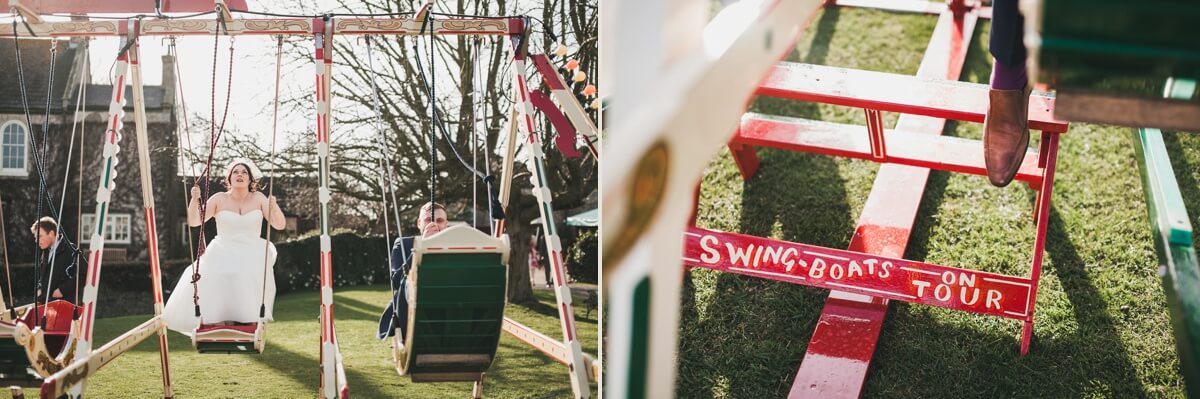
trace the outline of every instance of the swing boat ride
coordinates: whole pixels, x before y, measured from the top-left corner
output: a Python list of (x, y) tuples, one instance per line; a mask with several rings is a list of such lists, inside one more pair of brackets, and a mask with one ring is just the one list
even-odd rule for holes
[[(608, 369), (605, 396), (617, 398), (674, 398), (682, 271), (696, 267), (831, 290), (790, 387), (788, 398), (855, 398), (861, 395), (891, 300), (898, 300), (1021, 321), (1018, 355), (1028, 354), (1033, 334), (1034, 308), (1046, 239), (1059, 138), (1068, 128), (1055, 105), (1087, 110), (1067, 96), (1056, 98), (1039, 91), (1030, 96), (1029, 129), (1043, 131), (1039, 149), (1027, 153), (1017, 178), (1037, 193), (1032, 212), (1036, 229), (1029, 276), (1009, 276), (903, 259), (930, 169), (984, 175), (981, 141), (939, 136), (948, 120), (981, 123), (987, 108), (987, 86), (958, 82), (977, 21), (991, 17), (991, 9), (975, 1), (764, 0), (733, 3), (709, 21), (702, 7), (643, 7), (628, 1), (608, 5), (602, 23), (622, 22), (622, 26), (602, 26), (610, 51), (637, 60), (643, 68), (606, 80), (617, 97), (608, 112), (614, 158), (605, 163), (602, 178), (604, 278), (610, 313), (606, 324)], [(699, 186), (706, 167), (722, 146), (727, 146), (743, 179), (752, 179), (759, 165), (756, 146), (868, 160), (881, 164), (847, 251), (695, 227), (695, 205), (701, 200)], [(782, 61), (822, 7), (862, 7), (939, 16), (916, 77)], [(1196, 341), (1200, 277), (1186, 212), (1158, 129), (1142, 129), (1135, 141), (1158, 248), (1181, 363), (1190, 394), (1200, 393), (1200, 354)], [(1110, 104), (1137, 105), (1140, 113), (1097, 112), (1062, 116), (1138, 126), (1198, 129), (1194, 62), (1198, 44), (1188, 35), (1169, 35), (1156, 30), (1136, 32), (1144, 52), (1114, 45), (1151, 75), (1164, 73), (1144, 65), (1171, 65), (1166, 72), (1183, 74), (1165, 89), (1174, 101), (1102, 97), (1088, 90), (1075, 98)], [(1068, 1), (1025, 2), (1026, 15), (1045, 15), (1028, 24), (1027, 43), (1067, 46), (1075, 53), (1048, 45), (1044, 54), (1030, 54), (1043, 75), (1099, 68), (1093, 51), (1106, 48), (1050, 35), (1136, 24), (1090, 23), (1049, 27), (1051, 21), (1073, 21), (1076, 10), (1105, 10), (1108, 20), (1144, 21), (1145, 13), (1167, 18), (1172, 26), (1194, 26), (1194, 8), (1148, 7), (1117, 2), (1090, 2), (1067, 7)], [(744, 110), (755, 95), (863, 108), (865, 127), (749, 113)], [(901, 113), (895, 129), (883, 129), (881, 111)], [(660, 28), (668, 20), (673, 30)]]
[[(50, 375), (73, 361), (75, 353), (74, 340), (80, 329), (75, 317), (78, 308), (70, 302), (63, 300), (54, 300), (41, 304), (35, 303), (9, 308), (12, 299), (11, 278), (9, 278), (8, 302), (0, 294), (0, 384), (11, 387), (15, 393), (23, 387), (35, 387), (41, 384), (40, 376)], [(3, 245), (5, 270), (9, 269), (7, 242), (5, 234), (2, 199), (0, 199), (0, 241)]]
[[(475, 381), (474, 397), (481, 397), (483, 377), (495, 354), (500, 330), (511, 334), (567, 366), (574, 398), (589, 398), (588, 380), (598, 380), (600, 363), (583, 353), (575, 330), (573, 308), (547, 184), (541, 140), (534, 124), (534, 109), (540, 110), (559, 129), (581, 133), (590, 154), (599, 159), (597, 128), (545, 56), (527, 54), (528, 18), (519, 16), (497, 17), (444, 14), (432, 11), (432, 0), (416, 4), (416, 12), (375, 15), (282, 16), (248, 11), (244, 0), (147, 2), (131, 0), (69, 3), (40, 0), (3, 0), (5, 8), (13, 11), (12, 31), (0, 33), (0, 37), (23, 38), (119, 37), (120, 50), (110, 76), (113, 86), (96, 198), (96, 214), (103, 215), (115, 186), (113, 167), (118, 164), (127, 96), (131, 98), (147, 231), (155, 316), (98, 348), (93, 349), (93, 331), (106, 225), (101, 217), (91, 233), (90, 254), (77, 318), (67, 323), (62, 305), (26, 306), (0, 314), (0, 339), (10, 330), (23, 350), (45, 364), (28, 383), (41, 387), (41, 398), (82, 397), (87, 379), (112, 360), (152, 335), (158, 335), (164, 398), (173, 397), (168, 357), (152, 183), (139, 58), (140, 38), (152, 36), (171, 37), (173, 53), (175, 37), (212, 35), (217, 42), (221, 36), (277, 36), (281, 47), (284, 36), (311, 37), (314, 46), (316, 125), (316, 150), (319, 167), (320, 249), (320, 397), (343, 398), (350, 396), (334, 324), (331, 244), (328, 211), (330, 197), (328, 165), (334, 37), (369, 36), (467, 35), (505, 37), (511, 45), (513, 105), (503, 133), (508, 137), (498, 201), (502, 209), (508, 206), (518, 133), (524, 134), (529, 155), (526, 160), (547, 237), (563, 339), (553, 339), (503, 316), (508, 248), (503, 219), (495, 220), (491, 236), (469, 227), (456, 227), (417, 241), (411, 278), (414, 287), (406, 345), (394, 348), (397, 371), (412, 375), (413, 381)], [(201, 353), (261, 353), (265, 344), (265, 321), (235, 325), (202, 324), (193, 337), (193, 346)], [(490, 299), (464, 304), (436, 285), (463, 282), (445, 272), (476, 268), (488, 271)], [(465, 308), (477, 305), (492, 316), (485, 322), (473, 322), (466, 328), (477, 335), (471, 348), (462, 347), (461, 324), (443, 314), (473, 315)], [(528, 85), (527, 59), (533, 59), (536, 72), (541, 75), (558, 107), (546, 100), (534, 105), (533, 97), (542, 94)], [(70, 324), (65, 356), (54, 363), (46, 363), (48, 338), (62, 335), (66, 324)], [(27, 315), (46, 311), (47, 330), (30, 329), (11, 315), (20, 309)], [(0, 374), (10, 362), (20, 361), (5, 339), (0, 345)], [(139, 14), (131, 17), (89, 20), (85, 14)], [(80, 15), (71, 21), (46, 21), (43, 16)], [(271, 18), (237, 18), (237, 14), (267, 15)], [(276, 63), (276, 116), (278, 104), (278, 67)], [(215, 131), (210, 145), (215, 146), (220, 133)]]

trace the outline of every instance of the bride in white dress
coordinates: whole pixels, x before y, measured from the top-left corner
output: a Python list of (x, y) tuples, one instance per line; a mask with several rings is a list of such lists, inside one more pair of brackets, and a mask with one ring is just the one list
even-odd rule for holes
[[(262, 220), (266, 219), (272, 227), (278, 230), (284, 228), (286, 220), (274, 196), (268, 197), (258, 190), (258, 181), (261, 175), (249, 160), (234, 160), (227, 169), (225, 183), (227, 191), (212, 195), (206, 203), (205, 222), (210, 218), (216, 218), (217, 234), (207, 245), (205, 252), (198, 260), (201, 277), (198, 282), (201, 318), (196, 318), (193, 297), (194, 290), (192, 279), (195, 262), (184, 271), (165, 305), (163, 316), (169, 328), (190, 336), (199, 325), (202, 318), (206, 324), (227, 323), (249, 323), (259, 321), (259, 304), (263, 304), (264, 270), (266, 279), (265, 290), (266, 320), (271, 320), (275, 291), (273, 270), (276, 254), (275, 247), (259, 236)], [(200, 187), (193, 187), (188, 208), (188, 224), (193, 227), (202, 225), (199, 209)], [(268, 252), (264, 267), (264, 251)]]

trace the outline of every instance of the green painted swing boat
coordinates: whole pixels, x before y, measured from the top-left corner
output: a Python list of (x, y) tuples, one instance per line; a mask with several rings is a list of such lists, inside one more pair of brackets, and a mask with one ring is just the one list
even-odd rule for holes
[(415, 238), (413, 246), (413, 266), (409, 276), (410, 291), (407, 336), (403, 344), (394, 337), (393, 352), (397, 371), (402, 375), (409, 374), (414, 382), (477, 381), (493, 362), (501, 333), (506, 297), (509, 245), (507, 236), (493, 237), (466, 225), (457, 225), (428, 238)]
[(1022, 0), (1022, 11), (1026, 18), (1024, 42), (1028, 48), (1030, 76), (1058, 91), (1054, 116), (1064, 120), (1111, 124), (1138, 128), (1147, 127), (1188, 131), (1200, 130), (1200, 91), (1195, 90), (1168, 98), (1162, 96), (1169, 78), (1195, 80), (1200, 78), (1200, 3), (1193, 0)]

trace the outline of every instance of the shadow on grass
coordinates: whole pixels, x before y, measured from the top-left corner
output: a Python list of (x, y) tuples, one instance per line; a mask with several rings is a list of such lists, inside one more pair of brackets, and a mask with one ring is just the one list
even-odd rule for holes
[(948, 321), (934, 315), (952, 311), (898, 302), (885, 325), (876, 357), (895, 360), (876, 364), (868, 381), (865, 397), (941, 397), (947, 394), (947, 381), (954, 381), (954, 390), (968, 396), (991, 397), (1077, 397), (1088, 391), (1106, 392), (1110, 397), (1145, 397), (1150, 395), (1138, 378), (1126, 347), (1118, 334), (1117, 323), (1109, 313), (1108, 304), (1085, 269), (1085, 261), (1079, 256), (1058, 212), (1052, 209), (1048, 231), (1047, 250), (1050, 260), (1044, 267), (1044, 275), (1054, 273), (1061, 282), (1074, 314), (1078, 329), (1064, 333), (1039, 333), (1036, 321), (1033, 343), (1029, 355), (1023, 358), (1018, 355), (1020, 323), (994, 317), (970, 316), (969, 322)]
[(386, 302), (379, 305), (372, 304), (359, 300), (343, 296), (338, 296), (335, 300), (335, 315), (334, 320), (347, 319), (378, 320), (381, 316), (384, 308), (387, 304)]
[[(1079, 255), (1067, 232), (1060, 214), (1052, 207), (1049, 224), (1046, 250), (1051, 261), (1045, 271), (1056, 273), (1074, 310), (1080, 328), (1077, 334), (1062, 341), (1035, 341), (1035, 349), (1042, 350), (1039, 355), (1054, 358), (1068, 358), (1085, 354), (1087, 359), (1092, 359), (1085, 366), (1092, 371), (1089, 383), (1106, 382), (1119, 397), (1143, 396), (1147, 394), (1141, 381), (1136, 378), (1135, 368), (1130, 360), (1130, 356), (1117, 331), (1116, 323), (1108, 311), (1108, 305), (1085, 268), (1085, 262)], [(1046, 376), (1051, 376), (1055, 370), (1046, 370)], [(1075, 381), (1085, 381), (1089, 379), (1081, 378)]]
[[(945, 201), (945, 191), (948, 186), (951, 173), (937, 170), (929, 172), (924, 193), (922, 197), (905, 252), (904, 259), (919, 261), (924, 261), (928, 255), (929, 244), (934, 228), (940, 221), (934, 216)], [(948, 131), (951, 126), (947, 126)]]
[[(252, 358), (258, 362), (297, 382), (309, 386), (315, 393), (319, 388), (319, 361), (315, 358), (285, 349), (279, 346), (275, 346), (268, 351), (261, 355)], [(350, 392), (353, 397), (359, 397), (378, 398), (389, 396), (374, 386), (365, 382), (369, 380), (366, 375), (350, 368), (345, 370)]]
[(559, 315), (558, 307), (539, 301), (525, 304), (512, 304), (541, 315), (557, 319)]
[[(684, 280), (682, 313), (679, 397), (709, 397), (720, 391), (744, 393), (752, 397), (767, 396), (786, 390), (801, 359), (825, 298), (827, 291), (751, 277), (704, 271), (702, 277), (695, 274)], [(838, 248), (847, 246), (855, 224), (836, 165), (829, 157), (764, 150), (762, 156), (762, 167), (754, 179), (746, 183), (739, 232), (759, 236), (773, 236), (784, 240)], [(707, 298), (705, 308), (697, 307), (694, 284), (698, 278), (713, 278), (713, 298)]]
[[(519, 386), (531, 384), (540, 381), (562, 381), (567, 373), (567, 368), (549, 357), (536, 350), (532, 349), (522, 343), (510, 337), (502, 340), (496, 360), (485, 377), (484, 390), (486, 397), (489, 385), (504, 386)], [(553, 398), (568, 397), (573, 394), (568, 383), (561, 388), (544, 394), (540, 396), (525, 396), (532, 398)], [(530, 374), (524, 371), (534, 368), (545, 371)], [(464, 392), (465, 396), (470, 390), (469, 385)]]
[[(801, 359), (825, 298), (825, 291), (738, 275), (697, 271), (684, 279), (677, 390), (680, 397), (711, 397), (720, 392), (736, 393), (750, 397), (769, 397), (786, 390)], [(853, 232), (854, 221), (846, 196), (845, 183), (834, 160), (830, 157), (770, 149), (759, 149), (761, 164), (755, 176), (744, 183), (738, 232), (753, 235), (838, 248), (846, 247)], [(829, 50), (829, 43), (840, 15), (839, 8), (826, 8), (815, 26), (812, 48), (801, 58), (798, 52), (791, 54), (788, 60), (816, 64), (824, 63)], [(751, 111), (813, 119), (821, 117), (816, 104), (769, 98), (757, 98)], [(703, 308), (697, 303), (695, 285), (699, 279), (713, 279), (713, 298), (706, 298)]]

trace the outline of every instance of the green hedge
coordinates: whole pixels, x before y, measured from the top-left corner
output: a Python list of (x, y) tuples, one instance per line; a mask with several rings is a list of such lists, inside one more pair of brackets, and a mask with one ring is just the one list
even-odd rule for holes
[[(331, 237), (333, 276), (334, 287), (358, 285), (381, 284), (387, 283), (388, 271), (387, 253), (390, 246), (382, 236), (362, 236), (352, 233), (334, 233)], [(278, 255), (275, 266), (277, 293), (285, 293), (297, 290), (315, 290), (319, 287), (320, 249), (320, 236), (310, 236), (276, 244)]]
[(568, 268), (568, 273), (572, 279), (579, 282), (596, 284), (598, 281), (598, 239), (595, 229), (580, 229), (578, 234), (570, 246), (566, 251), (565, 261)]

